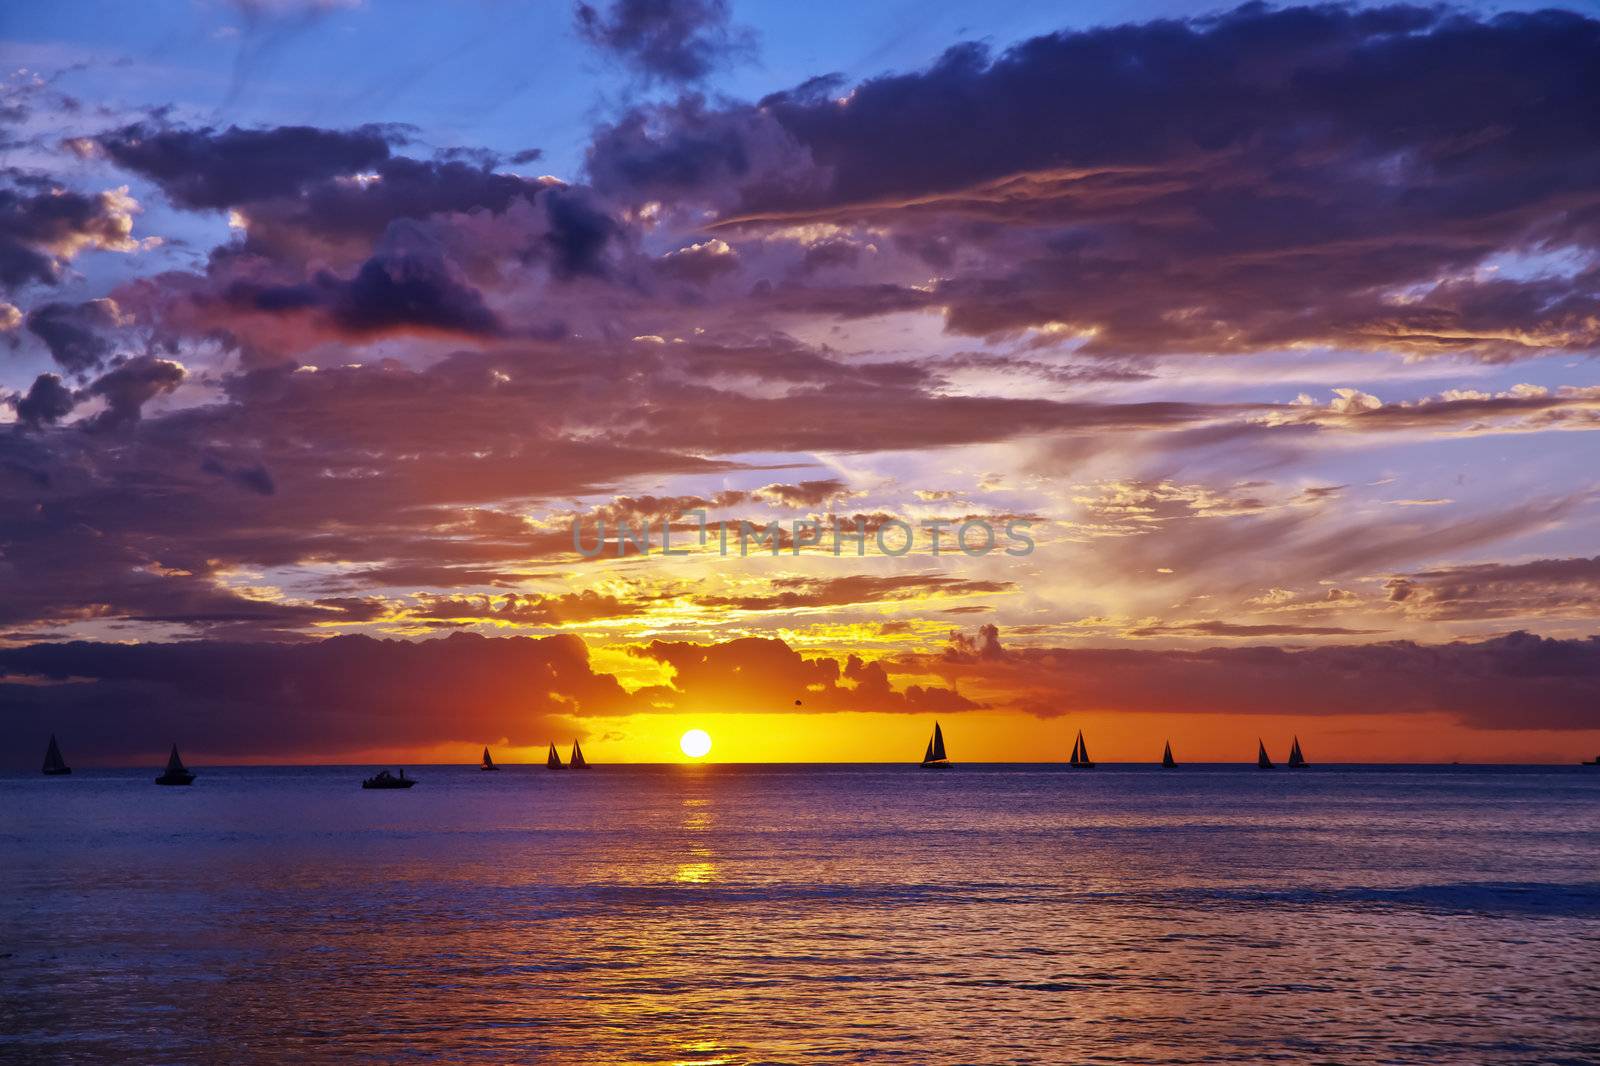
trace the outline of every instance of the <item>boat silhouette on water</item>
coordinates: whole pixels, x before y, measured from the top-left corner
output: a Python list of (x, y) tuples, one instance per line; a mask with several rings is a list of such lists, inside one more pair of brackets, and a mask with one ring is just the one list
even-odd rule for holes
[(483, 751), (481, 762), (479, 767), (481, 771), (498, 771), (500, 768), (494, 763), (487, 745)]
[(56, 738), (53, 733), (50, 737), (42, 768), (42, 774), (49, 776), (71, 775), (71, 769), (65, 762), (60, 751)]
[(1178, 764), (1175, 762), (1169, 740), (1165, 745), (1161, 765), (1164, 768), (1176, 768)]
[(154, 780), (156, 784), (167, 786), (184, 786), (191, 785), (195, 778), (195, 774), (187, 770), (181, 760), (176, 744), (174, 742), (164, 772)]
[(1597, 755), (1595, 759), (1581, 762), (1580, 765), (1589, 766), (1595, 766), (1600, 767), (1600, 755)]
[(1291, 769), (1301, 769), (1308, 768), (1310, 764), (1305, 759), (1298, 741), (1297, 735), (1293, 741), (1287, 765)]
[(405, 777), (405, 772), (402, 768), (397, 776), (393, 775), (387, 770), (380, 771), (372, 777), (363, 780), (362, 789), (408, 789), (414, 786), (416, 780)]
[(1263, 741), (1258, 738), (1258, 751), (1257, 768), (1260, 770), (1270, 770), (1275, 769), (1275, 765), (1271, 761), (1267, 754)]
[(1069, 762), (1070, 766), (1075, 769), (1093, 769), (1096, 764), (1089, 758), (1082, 731), (1079, 730)]
[(571, 756), (569, 762), (570, 767), (574, 769), (588, 769), (590, 767), (584, 757), (578, 742), (575, 739), (572, 749)]
[(552, 741), (549, 745), (546, 763), (546, 769), (555, 770), (566, 768), (562, 762), (555, 746)]
[(947, 757), (941, 728), (936, 721), (933, 733), (929, 741), (920, 767), (926, 769), (950, 769), (953, 765)]

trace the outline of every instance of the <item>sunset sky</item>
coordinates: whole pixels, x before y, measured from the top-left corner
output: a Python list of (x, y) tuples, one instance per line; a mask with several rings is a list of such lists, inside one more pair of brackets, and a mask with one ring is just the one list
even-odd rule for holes
[[(591, 761), (675, 761), (683, 729), (707, 728), (721, 760), (916, 760), (937, 717), (955, 761), (1064, 761), (1079, 728), (1100, 761), (1155, 760), (1168, 737), (1181, 761), (1244, 760), (1300, 737), (1311, 761), (1577, 761), (1600, 747), (1600, 8), (1201, 7), (1182, 3), (490, 2), (183, 0), (139, 6), (68, 1), (0, 11), (0, 763), (35, 765), (52, 730), (77, 764), (158, 763), (176, 739), (190, 762), (471, 761), (486, 742), (508, 763), (581, 739)], [(821, 546), (727, 555), (697, 543), (695, 511), (717, 522), (845, 521), (871, 530), (865, 556)], [(576, 521), (670, 523), (679, 556), (575, 552)], [(937, 556), (925, 531), (898, 557), (871, 542), (889, 521), (950, 523)], [(949, 538), (968, 519), (994, 525), (997, 550), (968, 557)], [(1028, 523), (1032, 554), (1007, 555), (1006, 523)]]

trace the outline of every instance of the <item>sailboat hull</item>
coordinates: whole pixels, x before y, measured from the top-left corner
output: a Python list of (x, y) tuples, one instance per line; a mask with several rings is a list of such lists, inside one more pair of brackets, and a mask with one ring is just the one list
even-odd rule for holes
[(488, 772), (489, 771), (497, 771), (501, 768), (497, 765), (489, 765), (485, 766), (480, 766), (480, 771)]
[(947, 760), (939, 760), (927, 761), (919, 764), (921, 769), (930, 770), (947, 770), (955, 768), (952, 763)]
[(155, 784), (166, 786), (187, 786), (192, 784), (195, 778), (194, 773), (184, 772), (182, 773), (165, 773), (155, 779)]
[(44, 776), (58, 776), (69, 775), (73, 772), (70, 767), (60, 767), (42, 770)]

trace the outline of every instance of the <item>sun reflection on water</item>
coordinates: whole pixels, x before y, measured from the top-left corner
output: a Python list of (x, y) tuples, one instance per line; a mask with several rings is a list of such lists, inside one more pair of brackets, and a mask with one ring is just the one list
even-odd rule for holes
[[(682, 1052), (696, 1057), (673, 1060), (672, 1066), (729, 1066), (734, 1060), (721, 1054), (725, 1050), (718, 1042), (708, 1040), (683, 1044)], [(703, 1057), (709, 1055), (716, 1057)]]
[(677, 883), (700, 884), (712, 883), (715, 879), (716, 869), (714, 864), (710, 862), (694, 862), (680, 864), (673, 879)]
[(690, 838), (688, 852), (692, 861), (680, 863), (673, 878), (674, 882), (686, 884), (707, 884), (716, 880), (716, 867), (709, 841), (703, 834), (709, 834), (714, 827), (715, 821), (710, 799), (703, 796), (690, 796), (683, 799), (680, 826), (683, 832), (695, 835)]

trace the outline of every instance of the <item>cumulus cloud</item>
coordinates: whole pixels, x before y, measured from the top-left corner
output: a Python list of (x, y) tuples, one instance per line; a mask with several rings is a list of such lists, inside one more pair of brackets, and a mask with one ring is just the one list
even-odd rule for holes
[(254, 129), (176, 128), (145, 123), (131, 125), (99, 135), (94, 141), (115, 163), (155, 181), (174, 202), (184, 207), (218, 209), (254, 201), (298, 194), (316, 180), (359, 173), (387, 159), (397, 134), (393, 129), (371, 125), (344, 131), (295, 126)]
[(162, 394), (174, 390), (184, 379), (186, 371), (180, 363), (150, 355), (139, 355), (126, 360), (95, 380), (84, 390), (86, 395), (103, 399), (106, 405), (105, 410), (93, 420), (94, 428), (118, 428), (141, 419), (144, 404)]
[(603, 10), (588, 3), (578, 3), (574, 9), (578, 32), (591, 44), (622, 59), (648, 81), (684, 83), (701, 81), (722, 63), (749, 57), (754, 52), (754, 32), (731, 24), (728, 0), (614, 0)]
[(657, 259), (655, 266), (657, 273), (670, 279), (687, 281), (702, 285), (721, 275), (738, 269), (738, 256), (725, 241), (714, 238), (669, 252)]
[(310, 313), (327, 329), (356, 339), (402, 331), (491, 337), (504, 331), (498, 317), (486, 306), (481, 293), (465, 281), (435, 248), (383, 250), (367, 261), (348, 279), (323, 271), (304, 283), (293, 285), (259, 285), (237, 281), (227, 289), (227, 301), (241, 308), (272, 314)]
[(79, 303), (52, 302), (41, 305), (29, 313), (26, 320), (27, 329), (44, 343), (56, 363), (69, 372), (81, 373), (98, 368), (111, 353), (114, 344), (106, 333), (119, 325), (121, 320), (117, 303), (108, 299), (98, 299)]
[[(568, 299), (555, 306), (539, 299), (545, 286), (609, 278), (632, 253), (629, 229), (588, 189), (496, 171), (497, 157), (463, 157), (458, 151), (427, 161), (391, 153), (397, 135), (386, 126), (332, 131), (305, 127), (272, 127), (255, 130), (136, 126), (100, 136), (96, 143), (113, 161), (156, 181), (176, 203), (195, 209), (227, 209), (235, 238), (213, 250), (202, 272), (181, 271), (135, 280), (115, 295), (161, 344), (222, 340), (255, 364), (286, 360), (333, 337), (351, 340), (398, 335), (492, 337), (514, 329), (491, 305), (494, 291), (522, 315), (522, 332), (555, 337), (567, 331), (567, 318), (585, 313)], [(604, 302), (594, 302), (593, 318), (611, 314)]]
[(957, 630), (949, 634), (948, 643), (943, 653), (943, 660), (950, 662), (967, 662), (1002, 659), (1006, 654), (1000, 640), (998, 626), (984, 623), (973, 636)]
[(125, 187), (90, 195), (69, 190), (48, 180), (7, 170), (0, 176), (10, 180), (0, 188), (0, 285), (13, 290), (33, 282), (50, 286), (59, 282), (66, 264), (87, 249), (129, 252), (139, 246), (132, 236), (133, 216), (140, 209)]
[(38, 376), (25, 395), (19, 398), (14, 404), (20, 421), (28, 425), (54, 424), (71, 413), (77, 401), (71, 389), (66, 387), (58, 375), (47, 373)]
[(849, 656), (842, 662), (832, 657), (806, 658), (780, 639), (745, 638), (712, 645), (655, 641), (636, 650), (638, 656), (660, 662), (672, 670), (670, 684), (642, 691), (638, 695), (663, 702), (664, 707), (683, 706), (755, 713), (792, 710), (797, 698), (812, 712), (849, 710), (909, 713), (973, 709), (980, 706), (949, 687), (912, 685), (895, 689), (883, 664)]

